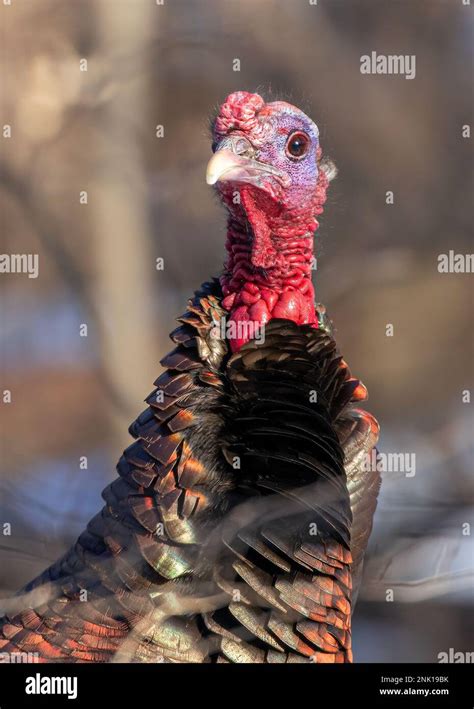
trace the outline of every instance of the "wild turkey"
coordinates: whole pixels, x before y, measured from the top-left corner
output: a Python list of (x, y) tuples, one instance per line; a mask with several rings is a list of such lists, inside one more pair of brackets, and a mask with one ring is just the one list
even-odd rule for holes
[(267, 103), (258, 95), (239, 91), (227, 97), (212, 125), (214, 154), (206, 172), (228, 210), (227, 259), (222, 276), (200, 287), (171, 336), (176, 347), (160, 362), (164, 368), (147, 400), (148, 407), (129, 428), (135, 440), (120, 457), (117, 479), (103, 491), (105, 504), (67, 554), (23, 590), (24, 609), (1, 621), (0, 651), (38, 653), (42, 661), (237, 662), (351, 662), (351, 604), (358, 584), (379, 488), (378, 474), (363, 464), (378, 439), (378, 425), (372, 416), (357, 407), (367, 393), (339, 355), (322, 306), (315, 306), (312, 281), (313, 237), (335, 167), (321, 157), (317, 127), (302, 111), (282, 101)]

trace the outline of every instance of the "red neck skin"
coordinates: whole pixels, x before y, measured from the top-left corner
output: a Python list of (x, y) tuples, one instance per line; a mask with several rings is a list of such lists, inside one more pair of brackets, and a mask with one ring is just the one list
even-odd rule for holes
[(307, 324), (317, 327), (318, 323), (314, 301), (314, 288), (311, 280), (313, 257), (313, 234), (319, 225), (316, 216), (322, 212), (322, 205), (325, 200), (326, 181), (309, 202), (291, 211), (284, 210), (273, 200), (251, 186), (243, 186), (240, 190), (240, 205), (233, 205), (230, 195), (222, 194), (229, 211), (226, 248), (228, 255), (221, 281), (224, 296), (223, 305), (229, 312), (227, 323), (227, 336), (233, 353), (251, 339), (257, 339), (265, 334), (261, 327), (273, 318), (282, 318), (291, 320), (298, 324)]

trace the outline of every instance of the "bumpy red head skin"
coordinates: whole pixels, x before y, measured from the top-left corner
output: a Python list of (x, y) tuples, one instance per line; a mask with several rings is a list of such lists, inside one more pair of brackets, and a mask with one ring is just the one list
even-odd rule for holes
[[(323, 209), (331, 170), (321, 160), (321, 151), (317, 126), (302, 111), (284, 102), (266, 103), (260, 95), (237, 91), (225, 100), (215, 121), (213, 132), (215, 151), (226, 149), (227, 167), (217, 181), (217, 188), (229, 212), (227, 244), (228, 256), (221, 281), (225, 298), (222, 305), (229, 311), (228, 329), (231, 348), (235, 351), (254, 336), (257, 329), (273, 318), (287, 318), (299, 324), (310, 324), (317, 327), (317, 318), (314, 305), (314, 290), (311, 279), (313, 259), (313, 235), (318, 226), (317, 218)], [(235, 166), (231, 166), (232, 160), (229, 150), (235, 153)]]

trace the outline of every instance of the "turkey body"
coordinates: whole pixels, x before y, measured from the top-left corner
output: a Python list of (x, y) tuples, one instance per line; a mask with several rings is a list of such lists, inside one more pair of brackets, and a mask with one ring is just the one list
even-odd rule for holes
[(372, 524), (380, 475), (363, 464), (378, 439), (378, 425), (372, 416), (358, 407), (366, 390), (350, 373), (321, 317), (319, 329), (277, 318), (267, 324), (263, 342), (250, 341), (233, 355), (219, 333), (226, 316), (218, 280), (205, 284), (195, 295), (171, 336), (175, 347), (162, 361), (164, 369), (147, 401), (148, 407), (129, 428), (134, 441), (124, 452), (117, 466), (118, 478), (102, 493), (106, 504), (67, 553), (24, 589), (25, 609), (0, 621), (1, 652), (34, 652), (45, 662), (315, 662), (351, 662), (351, 609)]

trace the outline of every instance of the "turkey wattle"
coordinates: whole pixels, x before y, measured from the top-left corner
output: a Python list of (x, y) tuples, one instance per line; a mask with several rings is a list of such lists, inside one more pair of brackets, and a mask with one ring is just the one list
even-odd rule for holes
[(213, 154), (207, 173), (228, 211), (227, 258), (222, 276), (200, 287), (171, 337), (176, 347), (161, 361), (164, 369), (147, 401), (148, 407), (129, 428), (135, 442), (126, 449), (117, 466), (119, 477), (102, 493), (106, 503), (68, 553), (25, 588), (25, 610), (0, 621), (0, 651), (38, 653), (42, 661), (245, 662), (351, 662), (351, 600), (358, 584), (379, 488), (378, 471), (365, 470), (364, 461), (377, 442), (378, 426), (373, 416), (357, 407), (367, 393), (339, 355), (321, 307), (315, 306), (312, 281), (313, 237), (335, 167), (321, 157), (317, 127), (303, 112), (284, 102), (266, 103), (259, 95), (239, 92), (229, 95), (213, 124)]

